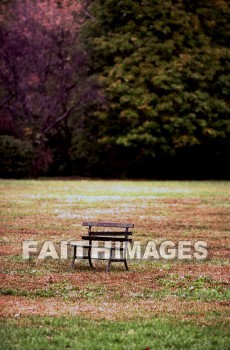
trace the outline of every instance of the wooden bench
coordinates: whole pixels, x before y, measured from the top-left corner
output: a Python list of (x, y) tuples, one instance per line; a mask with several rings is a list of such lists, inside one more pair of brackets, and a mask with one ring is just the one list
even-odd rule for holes
[[(88, 244), (80, 244), (71, 243), (74, 249), (73, 254), (73, 259), (71, 265), (73, 268), (75, 263), (75, 259), (81, 258), (82, 259), (88, 259), (90, 267), (94, 270), (94, 267), (92, 263), (92, 259), (108, 260), (108, 263), (106, 271), (109, 272), (112, 262), (124, 262), (126, 270), (128, 270), (127, 257), (127, 245), (132, 242), (131, 235), (132, 237), (132, 232), (129, 231), (129, 228), (133, 228), (135, 226), (133, 224), (123, 223), (94, 222), (93, 222), (83, 222), (82, 226), (88, 226), (88, 235), (82, 236), (82, 240), (88, 241)], [(99, 257), (99, 256), (95, 258), (92, 254), (92, 249), (109, 249), (108, 257)], [(110, 247), (101, 247), (93, 245), (93, 241), (102, 242), (111, 242)], [(82, 249), (86, 250), (87, 254), (82, 256), (81, 257), (77, 256), (77, 247), (82, 247)], [(115, 230), (111, 231), (111, 228), (123, 229), (125, 230)], [(119, 257), (115, 256), (117, 251), (119, 251)], [(121, 245), (122, 242), (123, 247), (117, 247), (116, 245)]]

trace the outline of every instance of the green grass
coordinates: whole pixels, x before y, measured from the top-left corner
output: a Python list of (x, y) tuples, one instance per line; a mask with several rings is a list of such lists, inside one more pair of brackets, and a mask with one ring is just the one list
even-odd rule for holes
[(44, 298), (56, 297), (61, 298), (64, 300), (91, 299), (91, 300), (97, 297), (106, 296), (105, 289), (103, 285), (98, 285), (90, 284), (85, 286), (81, 289), (70, 284), (65, 282), (55, 283), (50, 285), (45, 288), (41, 289), (28, 290), (15, 288), (4, 288), (0, 289), (0, 295), (4, 295), (21, 296), (31, 298), (43, 297)]
[(176, 323), (169, 319), (151, 319), (147, 321), (131, 321), (127, 322), (101, 321), (94, 321), (77, 318), (28, 317), (17, 320), (7, 320), (0, 329), (1, 345), (2, 349), (7, 350), (16, 349), (31, 350), (40, 350), (44, 349), (49, 350), (67, 349), (88, 350), (110, 350), (154, 349), (161, 350), (165, 349), (169, 350), (173, 349), (190, 350), (201, 350), (205, 349), (210, 350), (228, 350), (230, 340), (229, 333), (223, 329), (221, 325), (199, 327), (195, 325), (182, 322)]
[[(225, 301), (230, 300), (230, 290), (227, 283), (214, 280), (206, 276), (202, 276), (195, 278), (191, 275), (180, 275), (171, 273), (167, 273), (162, 277), (154, 280), (156, 284), (155, 288), (149, 288), (144, 285), (138, 287), (138, 291), (133, 291), (129, 290), (129, 283), (123, 281), (123, 289), (122, 287), (111, 290), (110, 285), (103, 284), (103, 281), (85, 284), (81, 286), (74, 285), (68, 282), (68, 272), (66, 278), (62, 273), (62, 281), (46, 285), (41, 288), (31, 290), (16, 288), (0, 288), (0, 295), (23, 296), (23, 297), (34, 298), (40, 297), (44, 298), (57, 297), (63, 300), (75, 301), (80, 299), (91, 300), (112, 300), (116, 301), (121, 299), (128, 301), (133, 299), (160, 300), (163, 298), (168, 298), (173, 297), (179, 300), (208, 301)], [(42, 270), (34, 269), (24, 271), (24, 276), (28, 275), (38, 277), (43, 275)], [(119, 271), (115, 271), (114, 274), (119, 279)], [(124, 291), (127, 287), (127, 291), (124, 295)], [(168, 265), (165, 266), (167, 272)], [(154, 269), (157, 266), (152, 265)]]
[(158, 297), (163, 297), (172, 295), (178, 297), (179, 299), (207, 301), (216, 300), (230, 300), (230, 290), (228, 287), (227, 283), (224, 284), (220, 282), (213, 280), (209, 277), (203, 276), (194, 279), (191, 275), (186, 275), (180, 276), (177, 274), (170, 274), (159, 280), (159, 284), (163, 286), (163, 288), (155, 294), (157, 295), (158, 292)]

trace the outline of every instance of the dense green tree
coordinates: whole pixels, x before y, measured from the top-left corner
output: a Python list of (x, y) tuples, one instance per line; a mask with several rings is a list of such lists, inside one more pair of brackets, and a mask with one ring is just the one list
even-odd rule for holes
[(18, 178), (27, 177), (32, 175), (33, 159), (33, 153), (34, 151), (31, 145), (28, 141), (23, 141), (12, 136), (4, 135), (0, 135), (0, 156), (1, 162), (0, 173), (0, 177), (13, 178)]
[[(193, 166), (198, 163), (203, 164), (210, 176), (215, 176), (215, 167), (226, 161), (229, 148), (230, 127), (229, 122), (229, 54), (229, 8), (226, 0), (199, 1), (189, 0), (144, 0), (140, 1), (128, 0), (93, 0), (89, 9), (90, 17), (85, 26), (83, 38), (87, 45), (92, 58), (91, 69), (93, 73), (97, 73), (104, 86), (108, 103), (108, 109), (95, 111), (99, 126), (98, 143), (104, 145), (104, 157), (111, 174), (125, 174), (129, 176), (142, 176), (147, 176), (150, 163), (156, 167), (149, 176), (162, 175), (165, 171), (164, 162), (178, 167), (178, 173), (183, 167), (182, 163)], [(219, 176), (225, 176), (221, 169)], [(158, 165), (163, 171), (157, 171)], [(171, 171), (172, 177), (176, 173)]]

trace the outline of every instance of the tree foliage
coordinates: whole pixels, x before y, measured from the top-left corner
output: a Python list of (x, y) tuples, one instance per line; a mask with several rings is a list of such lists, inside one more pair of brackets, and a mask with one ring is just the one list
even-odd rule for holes
[(11, 136), (3, 135), (0, 138), (0, 156), (1, 162), (0, 173), (0, 177), (7, 177), (5, 178), (11, 177), (15, 178), (27, 177), (32, 175), (33, 160), (33, 149), (31, 145), (28, 141), (23, 141), (18, 139)]
[[(230, 150), (229, 97), (229, 60), (230, 52), (229, 7), (226, 0), (167, 0), (163, 2), (159, 0), (93, 0), (89, 1), (51, 0), (13, 0), (1, 2), (4, 12), (0, 19), (0, 58), (0, 133), (30, 142), (34, 150), (33, 168), (35, 174), (41, 174), (41, 169), (52, 175), (67, 175), (147, 177), (227, 177), (225, 169)], [(102, 85), (107, 102), (106, 106), (98, 91), (98, 85)]]
[(2, 119), (8, 118), (20, 132), (21, 138), (30, 139), (36, 151), (38, 173), (46, 159), (38, 159), (47, 155), (46, 161), (52, 160), (47, 149), (47, 145), (53, 134), (64, 133), (66, 138), (70, 137), (69, 119), (81, 115), (96, 96), (97, 92), (96, 85), (88, 76), (87, 57), (79, 42), (79, 27), (84, 18), (81, 5), (74, 1), (67, 1), (57, 2), (53, 0), (47, 1), (39, 1), (21, 0), (12, 2), (6, 8), (9, 12), (3, 18), (0, 34), (2, 44), (0, 50), (0, 82), (2, 87), (1, 96)]
[[(143, 176), (147, 175), (149, 164), (157, 163), (160, 158), (165, 161), (183, 155), (187, 159), (194, 151), (199, 161), (199, 154), (212, 158), (224, 153), (229, 146), (229, 75), (229, 8), (226, 1), (197, 1), (167, 0), (163, 2), (159, 0), (150, 1), (146, 0), (139, 1), (127, 0), (118, 1), (112, 0), (94, 0), (89, 8), (96, 20), (86, 23), (85, 34), (92, 58), (92, 69), (98, 73), (104, 85), (109, 104), (109, 111), (98, 111), (98, 120), (101, 126), (99, 142), (103, 143), (111, 151), (117, 153), (115, 167), (128, 168), (130, 162), (134, 162), (144, 170)], [(128, 161), (119, 156), (126, 152)]]

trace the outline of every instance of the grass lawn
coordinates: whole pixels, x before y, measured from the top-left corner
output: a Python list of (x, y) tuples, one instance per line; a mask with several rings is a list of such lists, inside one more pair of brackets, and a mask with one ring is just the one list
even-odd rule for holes
[[(230, 182), (197, 181), (113, 181), (91, 180), (0, 180), (0, 242), (1, 264), (0, 317), (1, 348), (6, 349), (191, 349), (229, 349), (229, 312), (230, 300), (229, 277), (229, 250)], [(74, 269), (70, 269), (70, 260), (37, 260), (37, 253), (29, 260), (22, 260), (22, 243), (25, 239), (38, 241), (38, 253), (45, 239), (54, 242), (58, 255), (60, 255), (60, 241), (79, 240), (86, 229), (81, 226), (82, 221), (95, 221), (117, 221), (134, 223), (134, 239), (144, 244), (153, 239), (157, 246), (163, 241), (170, 240), (176, 243), (181, 240), (204, 241), (208, 243), (208, 258), (202, 261), (154, 260), (133, 260), (129, 262), (130, 271), (125, 272), (123, 264), (113, 264), (109, 274), (105, 274), (105, 262), (96, 262), (96, 270), (91, 272), (86, 261), (78, 261)]]

